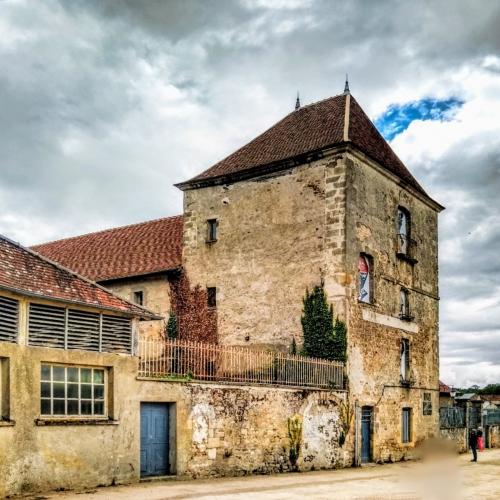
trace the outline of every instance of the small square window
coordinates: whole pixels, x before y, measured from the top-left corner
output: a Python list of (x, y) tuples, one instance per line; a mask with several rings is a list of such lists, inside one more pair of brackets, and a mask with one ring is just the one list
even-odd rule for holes
[(144, 296), (143, 291), (135, 291), (133, 294), (134, 303), (138, 305), (143, 306), (144, 304)]
[(207, 220), (207, 243), (216, 242), (217, 240), (217, 231), (218, 223), (217, 219), (211, 219)]
[(216, 307), (217, 303), (217, 291), (216, 287), (207, 287), (207, 305), (210, 307)]

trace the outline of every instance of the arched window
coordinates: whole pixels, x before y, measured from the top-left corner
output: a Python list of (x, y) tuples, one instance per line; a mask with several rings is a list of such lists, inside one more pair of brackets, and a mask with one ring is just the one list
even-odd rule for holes
[(365, 303), (371, 303), (373, 299), (372, 286), (372, 277), (373, 259), (368, 254), (360, 253), (358, 261), (359, 287), (358, 300)]
[(397, 222), (398, 252), (404, 255), (408, 254), (409, 250), (411, 231), (411, 224), (410, 213), (406, 209), (402, 207), (398, 207), (397, 218)]

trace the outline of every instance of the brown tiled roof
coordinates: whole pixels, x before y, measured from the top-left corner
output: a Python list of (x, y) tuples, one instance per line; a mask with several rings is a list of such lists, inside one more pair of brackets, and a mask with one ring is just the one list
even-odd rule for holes
[[(342, 94), (303, 107), (289, 114), (255, 139), (199, 175), (186, 182), (177, 185), (181, 188), (195, 187), (224, 177), (229, 181), (238, 174), (249, 173), (253, 170), (261, 174), (263, 166), (271, 168), (279, 163), (336, 145), (350, 143), (421, 193), (427, 196), (423, 189), (397, 156), (353, 97), (348, 94)], [(343, 135), (346, 122), (346, 101), (349, 95), (350, 101), (347, 134)]]
[(174, 216), (111, 229), (56, 241), (34, 246), (34, 250), (54, 261), (59, 263), (90, 279), (100, 282), (113, 279), (150, 274), (169, 270), (181, 267), (182, 252), (183, 216)]
[(449, 393), (451, 392), (451, 388), (447, 385), (440, 381), (439, 382), (439, 391), (442, 393)]
[(97, 284), (70, 271), (27, 248), (21, 246), (0, 235), (0, 288), (22, 294), (95, 307), (100, 309), (113, 310), (144, 318), (156, 318), (155, 314), (145, 309), (120, 298)]

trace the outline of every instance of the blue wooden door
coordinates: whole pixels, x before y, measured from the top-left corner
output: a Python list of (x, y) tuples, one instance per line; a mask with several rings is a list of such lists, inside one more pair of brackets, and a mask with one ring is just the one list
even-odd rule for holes
[(367, 463), (371, 461), (371, 440), (372, 418), (372, 407), (362, 407), (361, 414), (361, 463)]
[(141, 447), (140, 451), (141, 471), (141, 476), (157, 476), (169, 474), (169, 427), (168, 404), (154, 403), (141, 403)]

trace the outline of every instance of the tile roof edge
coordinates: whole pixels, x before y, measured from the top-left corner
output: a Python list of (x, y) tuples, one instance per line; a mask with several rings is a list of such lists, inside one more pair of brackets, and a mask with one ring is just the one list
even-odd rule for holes
[(108, 277), (96, 279), (96, 283), (98, 284), (102, 283), (115, 281), (124, 279), (133, 278), (148, 277), (146, 276), (161, 274), (174, 272), (182, 270), (182, 266), (175, 266), (177, 267), (162, 268), (157, 270), (141, 273), (131, 274), (119, 275), (112, 277)]
[(182, 218), (184, 217), (183, 213), (171, 216), (158, 218), (135, 223), (127, 224), (122, 226), (118, 226), (100, 230), (91, 232), (50, 241), (36, 244), (25, 248), (29, 248), (31, 249), (44, 246), (53, 244), (77, 239), (88, 236), (96, 235), (109, 232), (130, 228), (135, 226), (139, 226), (147, 224), (161, 221), (165, 221), (171, 219)]
[[(131, 311), (122, 310), (108, 306), (103, 306), (86, 302), (61, 298), (55, 297), (48, 295), (31, 291), (27, 291), (23, 289), (0, 284), (0, 290), (2, 290), (28, 297), (37, 298), (64, 304), (70, 304), (106, 311), (118, 313), (128, 316), (139, 316)], [(158, 315), (148, 316), (146, 317), (159, 320), (164, 318)]]
[(192, 189), (196, 189), (209, 186), (235, 182), (242, 180), (246, 180), (258, 177), (301, 165), (321, 158), (320, 154), (332, 150), (343, 152), (351, 142), (347, 142), (338, 142), (304, 153), (265, 164), (252, 167), (240, 171), (207, 178), (199, 179), (194, 178), (190, 180), (175, 184), (173, 185), (182, 191)]
[[(157, 318), (159, 316), (143, 307), (133, 303), (115, 294), (108, 289), (89, 279), (62, 265), (51, 260), (28, 247), (23, 246), (18, 242), (16, 242), (1, 234), (0, 233), (0, 238), (12, 245), (34, 256), (56, 268), (70, 274), (92, 286), (97, 288), (130, 306), (131, 306), (131, 314), (136, 316)], [(107, 310), (113, 310), (123, 312), (121, 309), (111, 307)], [(133, 312), (136, 308), (139, 312), (143, 312), (142, 316)], [(53, 300), (57, 300), (57, 298), (52, 297)], [(98, 308), (103, 306), (94, 306), (92, 306)]]

